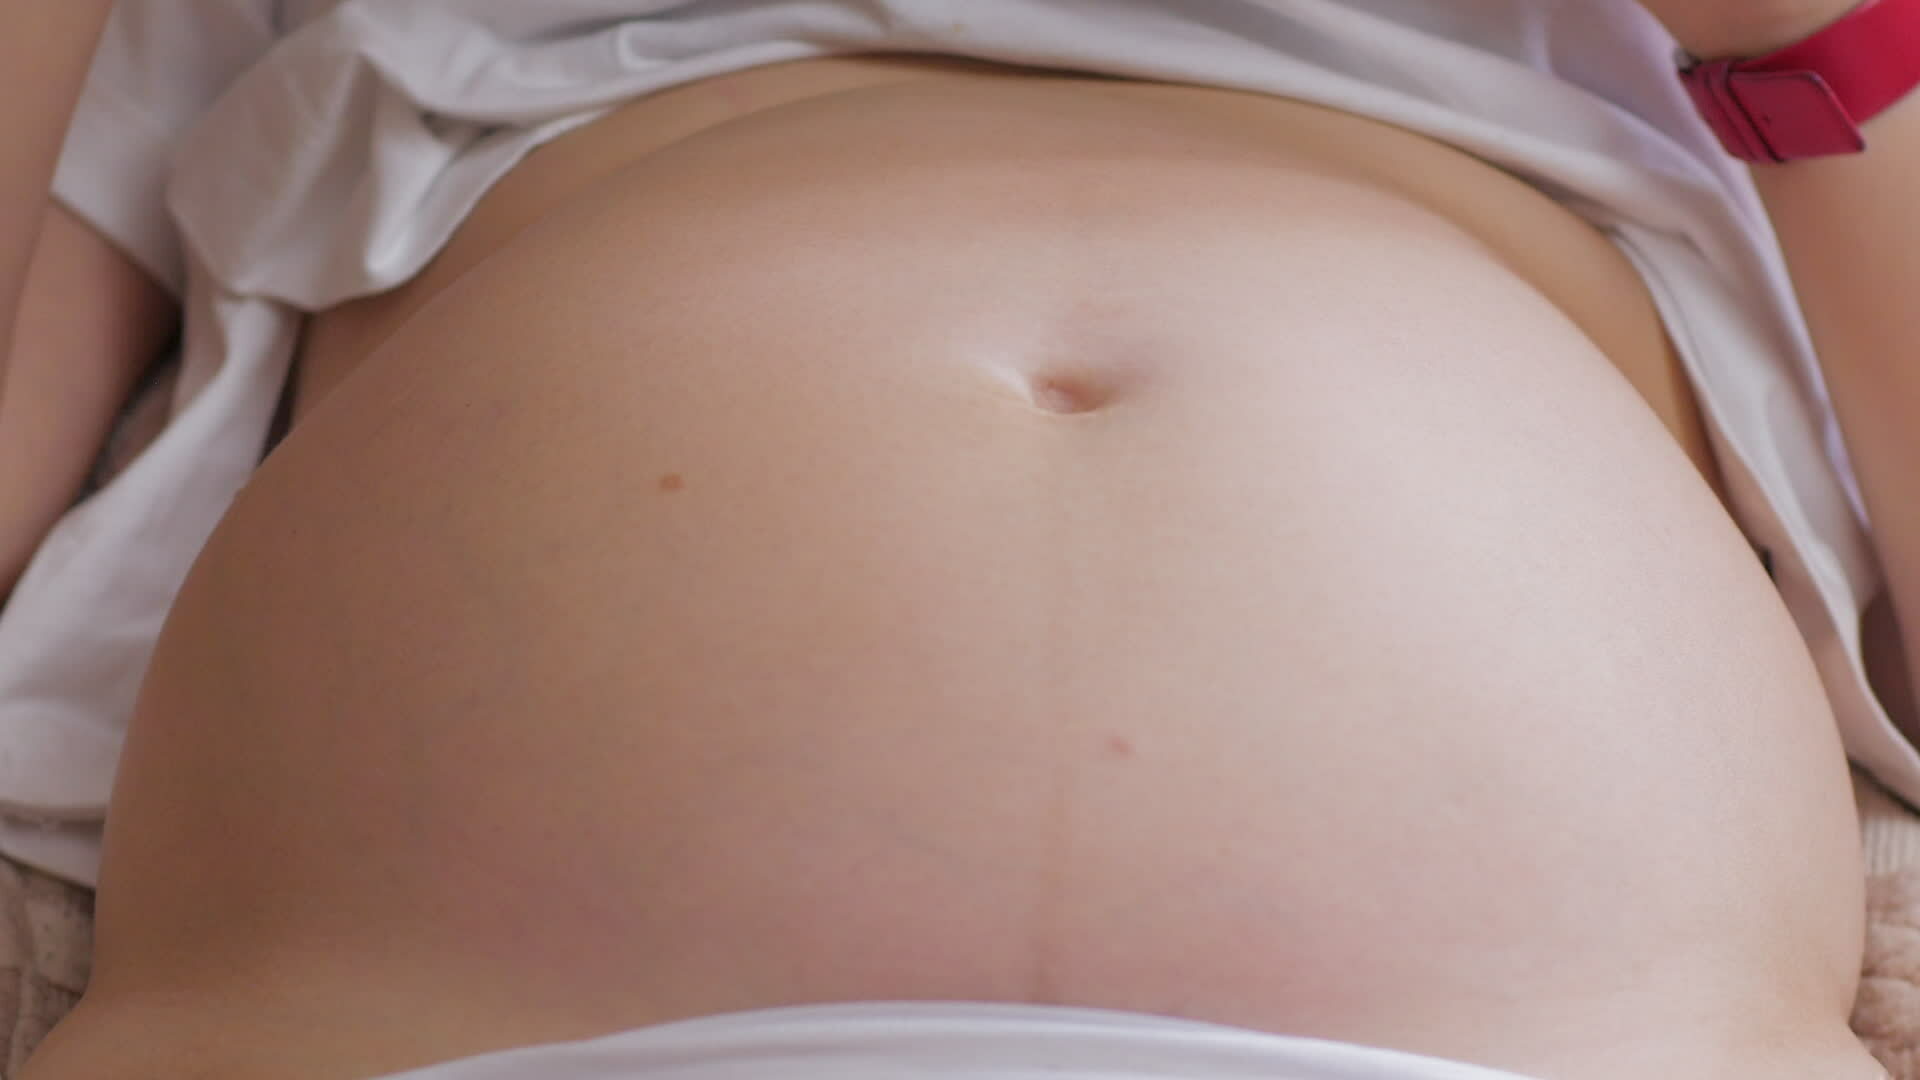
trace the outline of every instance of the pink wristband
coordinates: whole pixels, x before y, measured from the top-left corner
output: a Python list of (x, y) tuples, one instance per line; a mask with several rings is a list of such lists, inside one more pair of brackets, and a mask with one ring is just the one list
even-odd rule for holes
[(1804, 40), (1761, 57), (1697, 61), (1687, 65), (1680, 74), (1696, 106), (1730, 154), (1751, 162), (1776, 162), (1863, 151), (1866, 143), (1859, 126), (1902, 99), (1920, 83), (1920, 0), (1868, 0)]

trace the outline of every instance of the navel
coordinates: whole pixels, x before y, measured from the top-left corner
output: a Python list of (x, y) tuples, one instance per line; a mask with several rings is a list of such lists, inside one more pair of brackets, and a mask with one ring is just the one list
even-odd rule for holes
[(1064, 415), (1082, 414), (1095, 411), (1111, 401), (1112, 389), (1107, 382), (1093, 376), (1079, 373), (1058, 373), (1034, 376), (1030, 385), (1033, 404), (1043, 412)]

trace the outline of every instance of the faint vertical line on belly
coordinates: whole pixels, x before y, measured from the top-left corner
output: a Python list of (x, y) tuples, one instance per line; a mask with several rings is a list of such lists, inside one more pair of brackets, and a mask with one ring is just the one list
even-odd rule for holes
[(1037, 496), (1042, 502), (1037, 549), (1050, 564), (1042, 572), (1044, 610), (1037, 622), (1042, 637), (1031, 650), (1037, 668), (1027, 683), (1042, 699), (1032, 703), (1033, 714), (1046, 729), (1034, 743), (1034, 752), (1046, 755), (1042, 764), (1048, 778), (1041, 828), (1039, 889), (1033, 921), (1031, 996), (1042, 1003), (1065, 1003), (1060, 968), (1072, 847), (1072, 788), (1075, 727), (1068, 712), (1076, 696), (1073, 685), (1084, 674), (1076, 669), (1070, 644), (1073, 612), (1084, 607), (1085, 561), (1074, 548), (1072, 501), (1080, 492), (1063, 470), (1070, 470), (1071, 453), (1063, 446), (1048, 445), (1041, 451), (1050, 455)]

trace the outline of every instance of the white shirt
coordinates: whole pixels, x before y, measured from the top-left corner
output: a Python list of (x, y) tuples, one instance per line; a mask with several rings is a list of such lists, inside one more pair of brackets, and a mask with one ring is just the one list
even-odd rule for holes
[(1526, 178), (1608, 233), (1641, 269), (1701, 400), (1737, 519), (1754, 543), (1771, 551), (1779, 590), (1813, 653), (1851, 756), (1904, 798), (1920, 802), (1920, 755), (1890, 724), (1861, 673), (1858, 616), (1879, 585), (1837, 433), (1774, 239), (1745, 171), (1722, 154), (1674, 80), (1671, 41), (1629, 0), (656, 0), (121, 0), (94, 65), (56, 178), (56, 197), (106, 232), (184, 298), (184, 367), (170, 426), (127, 472), (65, 517), (36, 555), (0, 619), (0, 850), (85, 884), (96, 875), (98, 832), (126, 722), (162, 617), (205, 536), (257, 462), (303, 313), (401, 284), (432, 258), (484, 191), (532, 147), (630, 98), (698, 78), (787, 59), (857, 51), (921, 51), (1251, 90), (1317, 102), (1438, 137)]

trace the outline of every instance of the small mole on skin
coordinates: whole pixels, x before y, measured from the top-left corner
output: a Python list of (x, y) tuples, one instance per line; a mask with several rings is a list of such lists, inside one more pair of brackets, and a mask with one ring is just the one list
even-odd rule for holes
[(1107, 748), (1114, 757), (1129, 758), (1135, 754), (1135, 747), (1131, 740), (1119, 735), (1109, 735), (1106, 741)]
[(685, 486), (685, 481), (682, 475), (678, 473), (670, 473), (660, 476), (659, 487), (662, 492), (677, 492), (683, 490)]

